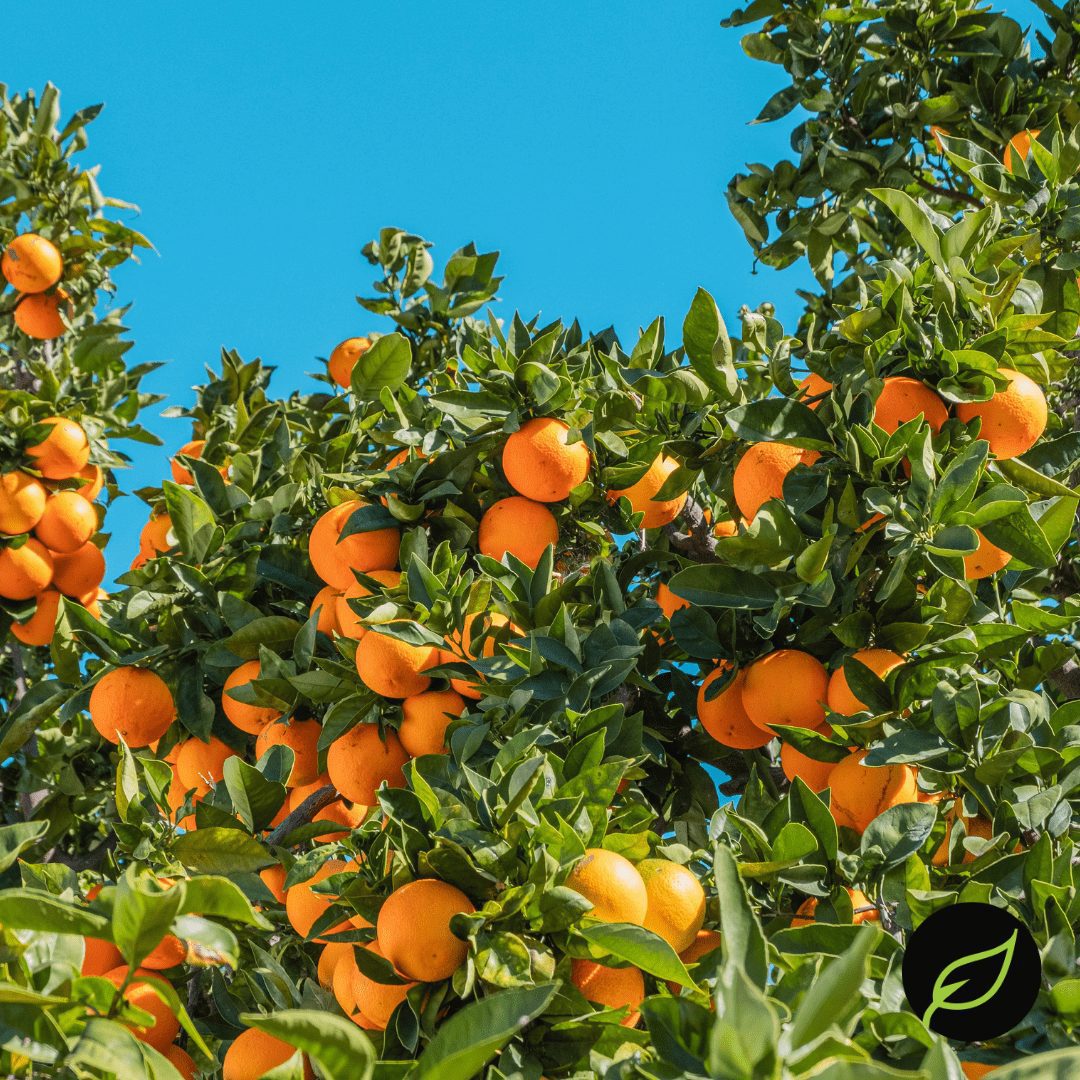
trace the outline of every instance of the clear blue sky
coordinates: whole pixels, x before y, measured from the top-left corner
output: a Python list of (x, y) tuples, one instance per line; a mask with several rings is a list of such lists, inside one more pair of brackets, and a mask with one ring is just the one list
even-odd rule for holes
[[(279, 2), (164, 5), (118, 0), (108, 6), (65, 6), (49, 49), (40, 48), (40, 19), (15, 26), (0, 75), (12, 90), (56, 82), (66, 112), (99, 101), (107, 107), (92, 129), (88, 159), (101, 163), (103, 190), (141, 205), (136, 224), (158, 248), (118, 278), (136, 345), (130, 358), (169, 362), (146, 385), (183, 404), (223, 344), (278, 366), (276, 390), (313, 386), (305, 377), (342, 337), (389, 327), (354, 304), (373, 276), (359, 250), (385, 224), (407, 228), (435, 242), (436, 264), (467, 240), (500, 251), (505, 282), (499, 311), (581, 319), (587, 330), (614, 324), (625, 338), (662, 313), (674, 343), (696, 286), (709, 288), (733, 327), (739, 307), (772, 299), (782, 317), (794, 315), (793, 290), (809, 278), (802, 269), (753, 274), (750, 250), (725, 206), (726, 180), (749, 160), (773, 161), (787, 151), (788, 124), (746, 126), (769, 95), (783, 83), (783, 72), (743, 56), (737, 32), (719, 27), (732, 5), (692, 1), (667, 5), (631, 0), (615, 5), (554, 0), (544, 4), (328, 1), (304, 7)], [(151, 415), (148, 425), (167, 441), (160, 451), (137, 446), (138, 465), (121, 480), (127, 490), (161, 481), (170, 451), (189, 438), (187, 424)], [(127, 498), (110, 512), (114, 573), (131, 558), (144, 508)], [(1032, 19), (1032, 3), (1005, 4), (1020, 19)]]

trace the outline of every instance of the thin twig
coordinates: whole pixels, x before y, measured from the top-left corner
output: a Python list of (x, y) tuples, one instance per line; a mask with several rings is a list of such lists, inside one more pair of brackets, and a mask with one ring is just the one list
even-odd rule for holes
[(281, 843), (294, 830), (314, 820), (316, 814), (338, 798), (338, 793), (332, 785), (326, 785), (309, 796), (276, 827), (266, 837), (267, 844), (273, 846)]

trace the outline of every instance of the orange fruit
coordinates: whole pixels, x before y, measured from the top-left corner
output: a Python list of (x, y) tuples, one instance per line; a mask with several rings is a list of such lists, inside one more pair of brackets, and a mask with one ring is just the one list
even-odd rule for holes
[(633, 863), (618, 853), (603, 848), (589, 848), (572, 869), (565, 882), (566, 886), (579, 893), (593, 905), (589, 915), (604, 922), (622, 922), (643, 925), (647, 913), (649, 897), (645, 884)]
[[(320, 844), (346, 839), (351, 831), (363, 824), (370, 810), (369, 806), (337, 799), (329, 804), (316, 814), (314, 821), (331, 823), (342, 826), (342, 831), (322, 834), (319, 839)], [(304, 800), (296, 798), (294, 806), (290, 798), (290, 812)], [(291, 796), (300, 789), (292, 789)]]
[(744, 708), (751, 721), (763, 729), (771, 732), (771, 723), (817, 729), (824, 722), (828, 680), (825, 668), (817, 658), (801, 650), (779, 649), (760, 658), (747, 667), (742, 696)]
[(101, 550), (92, 541), (87, 541), (71, 553), (54, 553), (53, 558), (54, 568), (52, 582), (55, 588), (65, 595), (81, 601), (85, 598), (94, 597), (104, 578), (106, 570), (105, 559)]
[(635, 1027), (640, 1018), (640, 1006), (645, 996), (644, 980), (641, 970), (635, 967), (613, 968), (598, 964), (588, 959), (574, 958), (571, 962), (571, 981), (589, 1002), (610, 1009), (629, 1009), (628, 1015), (621, 1022), (622, 1026)]
[(91, 719), (99, 734), (110, 743), (117, 744), (122, 736), (129, 747), (138, 748), (147, 746), (164, 735), (176, 717), (176, 706), (168, 686), (160, 676), (147, 669), (130, 666), (112, 668), (95, 685), (90, 696), (89, 709)]
[(185, 943), (171, 933), (167, 933), (142, 962), (142, 966), (151, 970), (163, 970), (177, 966), (185, 962), (187, 955), (187, 947)]
[[(442, 652), (439, 664), (456, 662), (478, 658), (474, 655), (472, 628), (482, 613), (477, 612), (466, 615), (461, 633), (451, 633), (446, 639), (451, 648)], [(495, 633), (504, 627), (508, 628), (510, 637), (519, 636), (524, 632), (499, 611), (486, 612), (487, 624), (482, 645), (482, 657), (489, 658), (494, 657), (496, 648)], [(451, 681), (452, 688), (465, 698), (476, 700), (482, 698), (478, 683), (454, 677)]]
[(39, 340), (53, 340), (62, 335), (66, 328), (60, 313), (60, 307), (67, 299), (67, 294), (60, 289), (53, 293), (42, 293), (25, 296), (16, 306), (14, 312), (14, 321), (16, 326), (29, 337)]
[(963, 557), (965, 578), (969, 580), (977, 580), (989, 577), (1006, 567), (1011, 560), (1011, 554), (991, 543), (980, 531), (976, 529), (978, 544), (976, 551)]
[[(351, 975), (353, 1001), (363, 1016), (367, 1019), (378, 1029), (382, 1030), (386, 1028), (394, 1011), (406, 998), (409, 991), (417, 983), (387, 984), (378, 983), (367, 976), (354, 964)], [(379, 956), (384, 956), (377, 940), (362, 946)]]
[(337, 600), (343, 593), (331, 586), (324, 586), (316, 595), (309, 608), (309, 615), (314, 615), (318, 612), (317, 630), (329, 636), (341, 634), (337, 613)]
[(157, 555), (166, 553), (177, 545), (177, 539), (172, 528), (171, 517), (166, 513), (158, 513), (153, 515), (141, 530), (139, 540), (140, 552), (151, 558)]
[(1026, 375), (1011, 369), (1003, 368), (998, 371), (1010, 381), (1007, 388), (996, 393), (987, 401), (957, 403), (956, 416), (967, 424), (977, 417), (982, 421), (978, 438), (988, 441), (990, 452), (998, 459), (1010, 459), (1025, 453), (1034, 446), (1045, 430), (1048, 417), (1047, 399), (1039, 385)]
[(736, 465), (733, 476), (734, 497), (740, 512), (747, 522), (752, 522), (759, 509), (771, 499), (783, 499), (783, 483), (788, 474), (798, 465), (811, 465), (821, 457), (817, 451), (804, 449), (777, 442), (759, 442), (751, 445), (741, 457)]
[[(994, 835), (993, 823), (980, 813), (972, 818), (961, 814), (966, 835), (990, 841)], [(959, 814), (957, 803), (948, 813), (945, 820), (945, 835), (942, 842), (932, 858), (932, 865), (940, 867), (949, 865), (949, 846), (953, 824)], [(973, 853), (965, 849), (962, 860), (965, 864), (974, 861), (976, 857)]]
[(224, 764), (231, 757), (237, 756), (237, 752), (216, 736), (211, 736), (207, 742), (193, 736), (181, 744), (175, 760), (175, 771), (185, 790), (195, 789), (201, 794), (207, 793), (211, 787), (222, 781)]
[(183, 1048), (174, 1044), (162, 1051), (163, 1055), (174, 1067), (180, 1074), (183, 1080), (196, 1080), (197, 1067), (195, 1061)]
[[(311, 878), (290, 887), (286, 892), (285, 906), (288, 919), (295, 932), (303, 938), (307, 938), (312, 927), (329, 909), (334, 898), (329, 894), (313, 892), (312, 887), (336, 874), (356, 870), (355, 864), (347, 863), (339, 859), (331, 859), (323, 863)], [(346, 920), (329, 929), (326, 933), (336, 933), (349, 929), (349, 924)], [(320, 944), (326, 944), (324, 939), (318, 938)]]
[(76, 422), (64, 417), (52, 416), (37, 423), (50, 427), (49, 433), (40, 442), (26, 447), (26, 453), (33, 461), (35, 466), (45, 478), (52, 480), (64, 480), (79, 476), (88, 463), (90, 448), (85, 430)]
[(317, 965), (317, 978), (320, 985), (325, 989), (332, 989), (334, 970), (342, 959), (351, 959), (354, 947), (351, 943), (337, 942), (328, 942), (321, 950)]
[(355, 1013), (357, 1008), (353, 983), (353, 975), (358, 971), (352, 947), (350, 945), (348, 955), (344, 955), (339, 958), (332, 973), (330, 988), (335, 998), (345, 1015), (350, 1017)]
[(222, 704), (223, 711), (231, 723), (240, 730), (250, 734), (256, 735), (269, 724), (279, 719), (282, 713), (271, 707), (243, 703), (230, 696), (230, 691), (259, 678), (261, 671), (260, 662), (256, 660), (249, 660), (237, 667), (226, 679), (223, 687)]
[[(872, 921), (879, 921), (880, 915), (877, 908), (864, 892), (856, 888), (847, 888), (853, 910), (852, 925), (858, 925)], [(815, 922), (815, 913), (819, 902), (817, 897), (809, 897), (800, 904), (790, 925), (792, 928), (811, 925)]]
[(943, 137), (950, 137), (950, 131), (938, 125), (929, 125), (929, 131), (937, 145), (939, 152), (944, 152)]
[(43, 515), (34, 528), (35, 536), (47, 547), (56, 553), (71, 553), (86, 543), (97, 530), (98, 524), (97, 515), (91, 503), (74, 491), (61, 491), (50, 496), (46, 503)]
[[(126, 1002), (151, 1015), (154, 1019), (146, 1026), (138, 1026), (131, 1023), (126, 1024), (137, 1038), (162, 1053), (173, 1041), (179, 1032), (179, 1021), (167, 1003), (154, 989), (154, 985), (168, 986), (167, 982), (151, 970), (139, 968), (123, 993)], [(118, 966), (102, 976), (119, 988), (128, 973), (127, 966)]]
[(916, 769), (906, 764), (875, 766), (864, 766), (863, 761), (869, 751), (860, 749), (835, 765), (829, 779), (831, 794), (831, 812), (838, 825), (848, 827), (861, 834), (880, 813), (893, 806), (917, 801)]
[(509, 484), (519, 494), (535, 501), (544, 503), (561, 501), (567, 498), (572, 490), (586, 480), (590, 465), (590, 454), (584, 442), (566, 443), (570, 428), (563, 421), (549, 417), (539, 417), (528, 420), (506, 440), (501, 457), (503, 471)]
[(484, 513), (479, 524), (478, 549), (480, 553), (500, 561), (509, 552), (534, 570), (548, 545), (558, 545), (559, 531), (555, 518), (544, 504), (519, 496), (512, 496), (496, 502)]
[(402, 769), (410, 758), (394, 731), (386, 730), (385, 739), (380, 738), (378, 724), (360, 723), (332, 742), (327, 755), (327, 769), (331, 782), (340, 794), (350, 801), (366, 806), (377, 806), (377, 790), (384, 781), (392, 788), (405, 787), (405, 779)]
[[(857, 698), (850, 689), (844, 669), (841, 666), (835, 669), (829, 679), (827, 694), (828, 707), (834, 712), (848, 716), (867, 710), (868, 706)], [(891, 650), (880, 648), (866, 648), (855, 651), (852, 658), (861, 663), (883, 679), (891, 671), (905, 663), (904, 658)]]
[(386, 528), (353, 534), (340, 541), (340, 535), (353, 513), (368, 504), (358, 499), (342, 503), (326, 511), (316, 522), (309, 535), (309, 556), (316, 574), (327, 584), (343, 591), (356, 582), (353, 570), (369, 573), (374, 570), (388, 570), (394, 568), (397, 561), (401, 535), (397, 528)]
[(0, 474), (0, 533), (7, 535), (17, 535), (28, 532), (39, 522), (45, 510), (47, 493), (41, 482), (29, 474), (19, 469)]
[(406, 698), (402, 703), (403, 719), (398, 731), (398, 736), (406, 752), (413, 757), (446, 752), (445, 733), (452, 719), (461, 716), (465, 710), (465, 701), (458, 693), (450, 689), (426, 692)]
[[(355, 579), (339, 596), (336, 602), (336, 620), (339, 628), (338, 632), (343, 636), (358, 640), (366, 634), (367, 628), (361, 623), (359, 615), (350, 606), (348, 601), (372, 595), (370, 590)], [(376, 580), (386, 589), (394, 588), (399, 584), (401, 576), (400, 570), (376, 570), (367, 572), (367, 576)]]
[(720, 539), (738, 535), (738, 525), (736, 521), (732, 520), (718, 521), (712, 529), (713, 536)]
[(288, 746), (294, 752), (294, 762), (284, 786), (291, 787), (310, 783), (319, 777), (318, 760), (318, 741), (322, 730), (320, 722), (312, 719), (302, 720), (293, 719), (290, 723), (271, 723), (264, 727), (257, 736), (255, 744), (256, 759), (260, 758), (274, 745)]
[[(715, 930), (703, 929), (698, 931), (693, 942), (686, 949), (679, 953), (680, 958), (685, 966), (689, 967), (697, 962), (720, 946), (722, 942), (721, 934)], [(667, 986), (672, 995), (679, 995), (681, 991), (680, 984), (668, 980)]]
[[(278, 864), (260, 870), (259, 876), (278, 903), (284, 905), (286, 894), (284, 884), (287, 876), (285, 868)], [(330, 949), (332, 946), (325, 947)]]
[(104, 470), (96, 464), (88, 463), (78, 473), (76, 477), (86, 482), (74, 491), (89, 502), (94, 502), (104, 488), (105, 478)]
[(111, 942), (91, 937), (84, 937), (84, 956), (80, 969), (81, 976), (102, 976), (113, 969), (123, 965), (123, 957), (119, 949)]
[(468, 944), (454, 935), (448, 924), (455, 914), (472, 914), (477, 910), (467, 895), (455, 886), (434, 878), (420, 878), (395, 889), (380, 908), (376, 926), (377, 941), (383, 955), (404, 977), (422, 982), (434, 982), (449, 978), (465, 960), (468, 952)]
[(427, 644), (417, 646), (374, 630), (361, 638), (356, 652), (355, 663), (361, 679), (368, 688), (380, 696), (390, 698), (405, 698), (421, 693), (429, 687), (431, 678), (423, 673), (426, 669), (438, 666), (441, 660), (439, 649)]
[(13, 622), (10, 629), (13, 636), (24, 645), (40, 647), (50, 644), (53, 638), (61, 593), (54, 589), (48, 588), (38, 594), (34, 613), (25, 622)]
[(341, 342), (332, 350), (328, 364), (328, 372), (333, 381), (342, 388), (347, 389), (351, 388), (351, 374), (360, 357), (370, 349), (374, 343), (371, 339), (365, 336), (348, 338)]
[(652, 858), (640, 861), (636, 867), (645, 885), (647, 897), (647, 908), (643, 926), (665, 940), (678, 954), (690, 947), (704, 924), (706, 899), (704, 890), (695, 874), (686, 867), (663, 858)]
[(645, 529), (660, 528), (674, 521), (682, 511), (687, 499), (686, 492), (668, 500), (656, 500), (656, 496), (668, 479), (679, 467), (679, 461), (661, 454), (652, 463), (642, 477), (628, 488), (608, 491), (608, 500), (613, 503), (623, 496), (629, 500), (634, 513), (643, 512), (641, 527)]
[(710, 685), (730, 670), (730, 665), (723, 661), (703, 681), (697, 694), (697, 716), (702, 726), (712, 738), (725, 747), (741, 750), (755, 749), (765, 745), (775, 736), (753, 722), (746, 712), (743, 701), (743, 691), (746, 679), (746, 670), (740, 670), (726, 687), (709, 701), (706, 695)]
[(817, 409), (822, 401), (806, 401), (806, 399), (815, 398), (832, 390), (833, 384), (816, 373), (810, 372), (797, 383), (798, 390), (797, 399), (802, 400), (813, 410)]
[(670, 620), (674, 613), (679, 610), (690, 607), (690, 602), (678, 596), (664, 583), (660, 581), (658, 585), (655, 599), (665, 617)]
[(817, 760), (804, 754), (789, 743), (782, 743), (780, 755), (781, 767), (788, 780), (793, 781), (798, 776), (814, 793), (819, 793), (828, 786), (830, 776), (836, 763)]
[[(192, 472), (177, 459), (182, 456), (191, 458), (202, 459), (205, 450), (206, 440), (198, 439), (184, 444), (170, 462), (170, 469), (173, 481), (179, 485), (190, 486), (194, 484), (194, 477)], [(218, 467), (219, 474), (224, 478), (228, 477), (228, 465)]]
[[(261, 1080), (265, 1073), (289, 1061), (298, 1051), (291, 1045), (254, 1027), (242, 1032), (229, 1046), (223, 1059), (221, 1080)], [(304, 1071), (305, 1079), (314, 1076), (305, 1058)]]
[(1037, 139), (1041, 129), (1027, 129), (1012, 136), (1004, 148), (1003, 157), (1003, 163), (1006, 170), (1011, 172), (1013, 168), (1013, 154), (1017, 155), (1019, 160), (1026, 160), (1031, 152), (1031, 143)]
[(948, 412), (942, 399), (924, 383), (916, 379), (902, 376), (892, 376), (884, 379), (884, 385), (875, 405), (873, 421), (890, 434), (896, 431), (901, 425), (914, 419), (921, 414), (932, 431), (938, 433), (948, 418)]
[(55, 561), (52, 555), (38, 540), (30, 538), (18, 546), (0, 546), (0, 597), (13, 600), (26, 600), (43, 592), (55, 578)]
[(63, 271), (63, 261), (59, 251), (52, 242), (35, 233), (27, 233), (16, 237), (9, 243), (0, 258), (0, 273), (19, 292), (30, 294), (40, 293), (52, 287), (59, 281)]

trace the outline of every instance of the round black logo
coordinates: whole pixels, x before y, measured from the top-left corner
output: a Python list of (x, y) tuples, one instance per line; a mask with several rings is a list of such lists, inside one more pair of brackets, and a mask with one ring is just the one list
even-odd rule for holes
[(986, 1040), (1003, 1034), (1019, 1023), (1034, 1005), (1040, 985), (1041, 964), (1037, 946), (1028, 929), (1007, 911), (986, 903), (963, 902), (940, 909), (924, 920), (909, 938), (902, 966), (903, 984), (910, 1006), (930, 1029), (945, 1037), (966, 1041)]

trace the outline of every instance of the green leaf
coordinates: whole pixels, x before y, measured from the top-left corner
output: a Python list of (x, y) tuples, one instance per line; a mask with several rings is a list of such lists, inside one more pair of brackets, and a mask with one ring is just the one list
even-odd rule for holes
[(766, 940), (739, 873), (734, 855), (727, 847), (720, 845), (715, 848), (714, 870), (719, 908), (722, 945), (725, 961), (737, 964), (755, 985), (762, 988), (766, 985), (768, 969)]
[(162, 488), (173, 531), (181, 551), (193, 564), (198, 565), (220, 544), (224, 534), (216, 525), (214, 514), (207, 503), (192, 489), (167, 480), (163, 482)]
[(738, 390), (738, 375), (733, 362), (733, 351), (725, 324), (713, 297), (699, 286), (683, 324), (683, 345), (694, 370), (712, 390), (723, 395), (728, 400), (733, 400)]
[(685, 986), (693, 986), (693, 980), (678, 956), (669, 944), (653, 932), (629, 923), (606, 923), (596, 922), (581, 931), (582, 936), (592, 944), (604, 949), (614, 957), (626, 961), (658, 978), (672, 981)]
[(993, 1074), (994, 1080), (1070, 1080), (1080, 1073), (1080, 1048), (1068, 1048), (1022, 1058), (1007, 1064), (995, 1067)]
[(267, 1015), (256, 1013), (241, 1014), (241, 1021), (294, 1046), (317, 1062), (325, 1080), (370, 1080), (373, 1074), (376, 1054), (370, 1039), (352, 1022), (333, 1013), (306, 1009), (291, 1009)]
[(899, 189), (878, 189), (869, 189), (870, 193), (886, 205), (900, 221), (934, 264), (944, 269), (946, 265), (941, 249), (941, 237), (925, 210), (918, 205), (914, 199)]
[(208, 917), (215, 917), (258, 927), (262, 929), (271, 929), (273, 924), (253, 908), (250, 902), (240, 888), (225, 876), (199, 875), (185, 880), (180, 914), (195, 913)]
[(222, 776), (234, 808), (246, 826), (254, 831), (261, 831), (267, 826), (284, 803), (287, 793), (284, 784), (267, 779), (257, 768), (245, 762), (238, 756), (232, 756), (226, 760), (223, 767)]
[(117, 882), (112, 917), (113, 940), (130, 966), (134, 969), (155, 948), (169, 930), (179, 910), (183, 895), (182, 888), (164, 888), (152, 877), (135, 878), (134, 869), (129, 869)]
[(0, 890), (0, 925), (13, 930), (29, 930), (47, 933), (73, 934), (110, 939), (111, 933), (109, 920), (98, 914), (65, 902), (45, 891), (28, 888)]
[(897, 865), (922, 846), (930, 835), (937, 818), (937, 807), (932, 803), (904, 803), (890, 807), (873, 819), (861, 837), (860, 851), (866, 858), (875, 848), (883, 854), (885, 867)]
[(407, 339), (395, 332), (383, 336), (359, 358), (352, 372), (351, 379), (352, 391), (362, 400), (377, 400), (384, 388), (395, 391), (403, 385), (411, 370), (412, 358), (412, 349)]
[(696, 606), (744, 609), (770, 609), (777, 600), (777, 592), (762, 576), (749, 574), (736, 568), (715, 564), (706, 564), (689, 567), (675, 574), (668, 583), (672, 592)]
[(285, 616), (267, 616), (253, 619), (220, 643), (242, 660), (258, 659), (260, 644), (274, 651), (290, 646), (302, 625), (298, 620)]
[(259, 842), (239, 829), (219, 826), (200, 828), (177, 837), (172, 846), (172, 854), (189, 869), (208, 874), (231, 874), (257, 871), (271, 864), (274, 860)]
[(0, 874), (12, 866), (20, 854), (32, 845), (49, 830), (49, 821), (29, 821), (0, 827)]
[(119, 1022), (95, 1016), (87, 1022), (68, 1060), (72, 1065), (79, 1064), (96, 1070), (98, 1074), (121, 1077), (125, 1080), (183, 1080), (182, 1075), (164, 1056), (148, 1044), (136, 1038), (126, 1026)]
[(987, 523), (981, 527), (982, 533), (989, 541), (1032, 567), (1050, 567), (1056, 564), (1055, 553), (1044, 533), (1026, 507), (1017, 512)]
[(724, 421), (738, 438), (751, 442), (768, 441), (781, 442), (809, 449), (830, 449), (832, 445), (828, 430), (815, 411), (800, 401), (783, 397), (770, 397), (728, 410)]

